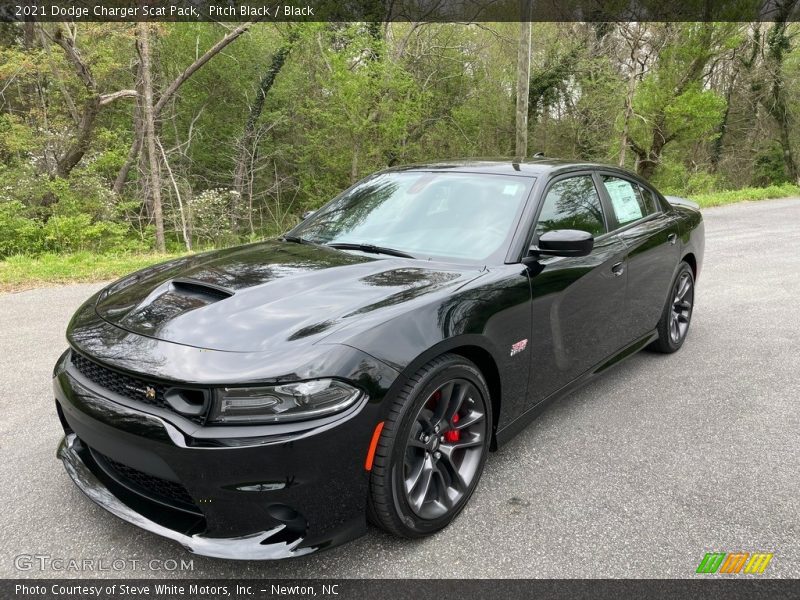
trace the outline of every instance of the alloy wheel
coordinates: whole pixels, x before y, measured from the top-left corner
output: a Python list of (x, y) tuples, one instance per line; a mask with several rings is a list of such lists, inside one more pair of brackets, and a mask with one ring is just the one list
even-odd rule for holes
[(691, 316), (693, 300), (693, 283), (691, 275), (688, 271), (683, 271), (679, 277), (674, 287), (674, 296), (670, 318), (670, 324), (669, 331), (671, 341), (676, 344), (682, 340), (687, 333)]
[(405, 451), (403, 470), (403, 485), (408, 503), (413, 512), (423, 519), (437, 519), (452, 510), (467, 493), (478, 472), (486, 444), (487, 430), (485, 401), (475, 385), (466, 379), (457, 378), (446, 382), (434, 391), (420, 409), (411, 428)]

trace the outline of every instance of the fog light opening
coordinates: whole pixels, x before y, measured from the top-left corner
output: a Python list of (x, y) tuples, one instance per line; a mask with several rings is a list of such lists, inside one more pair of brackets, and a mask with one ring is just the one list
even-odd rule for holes
[(270, 516), (277, 521), (285, 525), (285, 528), (261, 542), (263, 544), (284, 543), (288, 544), (306, 536), (307, 530), (307, 523), (304, 517), (297, 511), (288, 505), (282, 504), (273, 504), (267, 507), (267, 511)]

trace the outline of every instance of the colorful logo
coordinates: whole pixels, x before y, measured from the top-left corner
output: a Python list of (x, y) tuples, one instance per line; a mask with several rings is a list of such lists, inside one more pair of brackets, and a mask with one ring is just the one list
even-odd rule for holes
[(526, 349), (528, 341), (527, 338), (514, 343), (511, 347), (510, 354), (512, 357)]
[(749, 553), (745, 552), (731, 553), (718, 552), (716, 553), (706, 553), (704, 557), (697, 568), (696, 572), (705, 574), (712, 573), (739, 574), (740, 572), (754, 574), (760, 574), (764, 572), (773, 557), (773, 553)]

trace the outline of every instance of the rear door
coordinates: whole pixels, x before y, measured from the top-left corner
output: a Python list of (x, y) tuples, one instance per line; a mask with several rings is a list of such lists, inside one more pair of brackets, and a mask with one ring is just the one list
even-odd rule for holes
[(627, 248), (616, 233), (609, 233), (609, 224), (592, 173), (587, 171), (559, 177), (550, 182), (543, 194), (532, 236), (532, 243), (536, 244), (541, 233), (557, 229), (576, 229), (591, 232), (595, 237), (594, 248), (590, 255), (583, 257), (544, 257), (530, 269), (532, 298), (531, 368), (529, 402), (532, 406), (560, 389), (609, 356), (622, 344), (624, 335), (620, 328), (621, 310), (625, 302), (626, 275), (625, 258)]
[(599, 187), (609, 208), (610, 226), (624, 242), (627, 247), (627, 292), (622, 326), (627, 342), (631, 342), (656, 328), (659, 319), (662, 313), (680, 252), (678, 219), (673, 211), (666, 210), (655, 192), (643, 183), (616, 172), (598, 172)]

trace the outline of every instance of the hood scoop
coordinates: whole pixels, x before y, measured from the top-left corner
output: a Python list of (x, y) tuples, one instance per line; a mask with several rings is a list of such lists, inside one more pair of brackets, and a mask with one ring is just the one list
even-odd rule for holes
[(162, 284), (139, 303), (131, 308), (119, 321), (120, 325), (127, 328), (131, 328), (144, 334), (154, 334), (160, 325), (186, 313), (232, 297), (235, 292), (222, 286), (189, 278), (176, 278)]
[(234, 295), (233, 291), (222, 286), (190, 278), (176, 278), (171, 281), (171, 286), (174, 292), (188, 296), (203, 296), (209, 298), (212, 302), (222, 300)]

